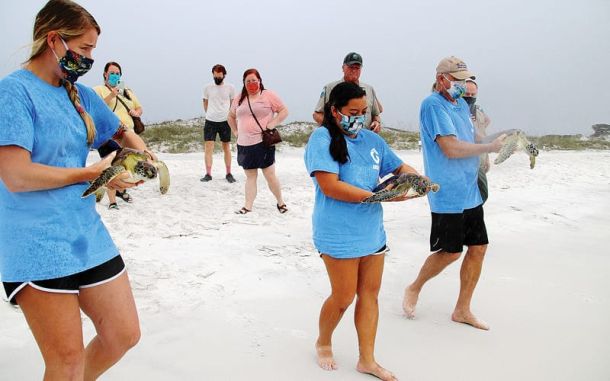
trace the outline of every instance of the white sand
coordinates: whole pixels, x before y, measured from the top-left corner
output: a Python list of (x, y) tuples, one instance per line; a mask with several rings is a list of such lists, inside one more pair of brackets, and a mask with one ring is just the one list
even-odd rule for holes
[[(242, 216), (232, 213), (243, 205), (244, 174), (235, 164), (236, 185), (225, 182), (221, 155), (215, 154), (214, 181), (204, 184), (199, 181), (202, 171), (202, 154), (161, 154), (171, 171), (172, 185), (167, 196), (161, 196), (152, 182), (132, 191), (134, 204), (119, 203), (120, 212), (108, 211), (106, 199), (97, 207), (126, 260), (141, 319), (142, 340), (104, 379), (116, 380), (373, 380), (356, 372), (357, 344), (351, 307), (335, 334), (335, 354), (341, 369), (334, 372), (323, 371), (315, 364), (314, 349), (319, 309), (329, 290), (327, 275), (311, 241), (312, 185), (302, 162), (303, 149), (282, 148), (276, 165), (290, 212), (280, 215), (261, 175), (254, 213)], [(428, 254), (429, 212), (426, 199), (385, 204), (385, 224), (392, 252), (387, 260), (380, 300), (380, 319), (376, 353), (378, 361), (403, 380), (610, 380), (610, 292), (608, 230), (610, 223), (610, 152), (541, 152), (536, 169), (529, 170), (527, 156), (520, 154), (493, 168), (489, 175), (490, 197), (485, 210), (491, 244), (473, 304), (474, 312), (492, 325), (487, 333), (449, 321), (458, 291), (459, 267), (456, 263), (426, 286), (421, 295), (415, 321), (406, 320), (401, 313), (402, 290), (414, 277)], [(0, 307), (0, 380), (41, 379), (43, 362), (21, 312), (3, 303)], [(421, 154), (412, 150), (399, 153), (407, 162), (422, 171)], [(89, 320), (83, 319), (87, 341), (94, 334)]]

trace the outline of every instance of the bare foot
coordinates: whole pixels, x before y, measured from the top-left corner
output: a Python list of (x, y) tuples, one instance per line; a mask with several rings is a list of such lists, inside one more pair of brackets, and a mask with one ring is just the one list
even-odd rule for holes
[(405, 290), (402, 306), (406, 317), (409, 319), (415, 319), (415, 310), (418, 299), (418, 292), (412, 291), (409, 285)]
[(471, 313), (462, 313), (454, 312), (452, 315), (452, 320), (456, 322), (467, 324), (479, 329), (485, 330), (489, 330), (489, 325), (485, 322), (481, 320), (476, 317)]
[(316, 342), (317, 361), (319, 366), (323, 369), (329, 371), (339, 369), (334, 359), (332, 350), (332, 346), (328, 345), (320, 345)]
[(370, 365), (365, 365), (359, 361), (356, 368), (358, 372), (371, 375), (381, 380), (386, 381), (399, 381), (392, 373), (375, 362)]

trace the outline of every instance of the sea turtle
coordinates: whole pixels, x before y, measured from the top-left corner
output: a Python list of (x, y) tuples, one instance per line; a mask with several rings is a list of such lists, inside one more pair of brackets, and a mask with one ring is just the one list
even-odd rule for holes
[[(402, 173), (402, 174), (392, 176), (380, 184), (373, 190), (375, 194), (363, 200), (362, 203), (372, 203), (388, 201), (396, 197), (405, 195), (417, 197), (423, 196), (430, 191), (437, 192), (440, 188), (439, 184), (434, 184), (428, 179), (419, 175), (411, 173)], [(390, 189), (384, 189), (392, 184), (394, 186)]]
[(503, 145), (494, 161), (494, 164), (499, 164), (503, 162), (515, 152), (520, 150), (525, 152), (530, 157), (530, 168), (533, 169), (535, 165), (535, 160), (539, 153), (538, 149), (533, 143), (529, 142), (524, 132), (520, 130), (515, 130), (503, 140)]
[(125, 171), (129, 172), (131, 176), (123, 181), (133, 183), (159, 178), (161, 195), (167, 193), (170, 183), (170, 178), (168, 169), (164, 162), (160, 161), (150, 161), (150, 156), (145, 152), (127, 148), (120, 148), (117, 152), (111, 166), (103, 171), (90, 185), (82, 195), (83, 199), (95, 193), (98, 200), (103, 196), (105, 185), (117, 176)]

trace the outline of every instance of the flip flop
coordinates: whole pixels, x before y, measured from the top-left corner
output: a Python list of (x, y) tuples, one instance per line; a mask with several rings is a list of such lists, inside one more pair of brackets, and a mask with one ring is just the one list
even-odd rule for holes
[(237, 214), (246, 214), (252, 211), (244, 207), (243, 207), (239, 210), (234, 212)]
[(286, 204), (281, 204), (283, 205), (276, 204), (276, 206), (279, 212), (282, 214), (286, 213), (288, 210)]

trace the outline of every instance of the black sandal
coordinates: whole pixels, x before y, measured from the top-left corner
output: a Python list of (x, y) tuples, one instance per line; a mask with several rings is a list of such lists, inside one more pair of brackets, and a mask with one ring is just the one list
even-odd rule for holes
[(122, 200), (128, 203), (130, 203), (133, 201), (132, 197), (128, 194), (126, 190), (122, 191), (122, 192), (118, 190), (116, 192), (116, 196), (120, 197)]
[(237, 214), (246, 214), (252, 211), (244, 207), (243, 207), (239, 210), (234, 212)]
[(283, 205), (276, 204), (276, 206), (279, 212), (282, 214), (286, 213), (288, 210), (286, 204), (281, 204)]

